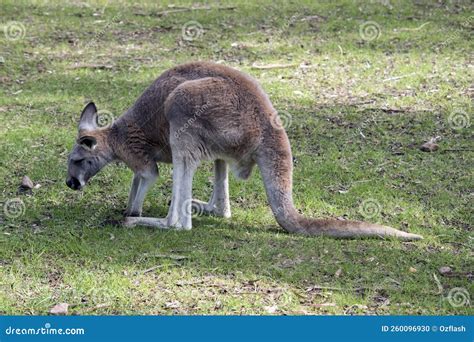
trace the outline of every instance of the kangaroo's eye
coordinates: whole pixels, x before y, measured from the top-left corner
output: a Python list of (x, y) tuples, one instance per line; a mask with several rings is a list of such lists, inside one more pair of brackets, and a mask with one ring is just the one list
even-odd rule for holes
[(84, 160), (84, 158), (80, 159), (74, 160), (72, 161), (76, 164), (81, 164)]

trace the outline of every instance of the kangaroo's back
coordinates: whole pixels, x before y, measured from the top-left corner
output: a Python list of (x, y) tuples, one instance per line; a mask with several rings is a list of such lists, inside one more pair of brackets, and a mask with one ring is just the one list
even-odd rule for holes
[[(219, 64), (208, 62), (195, 62), (177, 66), (164, 72), (151, 84), (137, 100), (129, 111), (124, 116), (138, 122), (155, 122), (159, 124), (166, 120), (164, 109), (164, 105), (166, 100), (177, 87), (186, 82), (206, 78), (219, 78), (224, 80), (230, 85), (235, 86), (232, 92), (227, 91), (221, 95), (221, 101), (239, 102), (240, 108), (246, 105), (257, 106), (263, 113), (273, 109), (271, 103), (266, 94), (261, 88), (256, 80), (249, 76), (235, 69)], [(214, 92), (222, 92), (226, 89), (218, 89), (217, 86)]]

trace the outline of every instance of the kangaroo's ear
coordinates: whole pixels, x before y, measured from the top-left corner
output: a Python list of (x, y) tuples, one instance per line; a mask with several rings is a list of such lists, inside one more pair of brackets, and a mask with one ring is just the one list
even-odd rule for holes
[(78, 129), (81, 130), (89, 131), (94, 130), (98, 128), (97, 121), (97, 109), (94, 103), (90, 101), (85, 107), (82, 112), (80, 117)]

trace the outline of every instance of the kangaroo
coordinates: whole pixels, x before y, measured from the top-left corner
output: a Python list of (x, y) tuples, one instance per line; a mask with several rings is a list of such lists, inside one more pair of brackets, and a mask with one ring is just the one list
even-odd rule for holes
[[(269, 98), (254, 78), (233, 68), (208, 62), (197, 62), (177, 66), (164, 72), (153, 82), (127, 111), (107, 127), (99, 127), (97, 123), (97, 107), (91, 102), (83, 110), (79, 120), (77, 140), (68, 158), (68, 169), (67, 186), (75, 190), (83, 188), (90, 178), (111, 161), (120, 160), (133, 170), (134, 174), (123, 224), (128, 227), (139, 225), (161, 228), (191, 229), (193, 208), (203, 213), (227, 218), (231, 216), (228, 181), (228, 168), (232, 169), (237, 178), (248, 179), (255, 164), (260, 169), (270, 206), (279, 225), (288, 232), (314, 236), (325, 235), (340, 238), (369, 237), (393, 237), (404, 240), (419, 240), (422, 236), (401, 231), (390, 227), (363, 222), (305, 218), (294, 208), (292, 194), (292, 174), (293, 162), (289, 139)], [(160, 163), (173, 163), (173, 179), (171, 204), (166, 218), (141, 217), (143, 201), (147, 192), (158, 176), (157, 164)], [(192, 199), (192, 178), (199, 164), (206, 159), (214, 162), (214, 186), (210, 200), (206, 202)]]

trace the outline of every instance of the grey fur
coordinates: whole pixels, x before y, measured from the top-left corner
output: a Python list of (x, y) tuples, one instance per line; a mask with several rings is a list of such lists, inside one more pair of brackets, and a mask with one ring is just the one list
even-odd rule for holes
[[(76, 180), (81, 183), (79, 189), (101, 168), (112, 160), (122, 160), (135, 172), (126, 212), (125, 226), (145, 225), (163, 228), (192, 229), (192, 205), (206, 213), (230, 218), (228, 179), (228, 164), (237, 177), (245, 179), (249, 177), (254, 166), (259, 165), (269, 202), (278, 223), (287, 231), (308, 235), (327, 235), (335, 237), (382, 237), (391, 236), (406, 240), (422, 239), (419, 235), (403, 232), (390, 227), (356, 221), (344, 221), (306, 218), (298, 213), (293, 204), (292, 191), (292, 156), (289, 141), (284, 129), (276, 124), (278, 116), (268, 97), (255, 80), (249, 76), (231, 68), (211, 63), (199, 62), (178, 66), (163, 73), (142, 95), (129, 110), (108, 127), (100, 128), (96, 126), (96, 107), (90, 103), (84, 110), (79, 125), (79, 137), (69, 159), (68, 184), (72, 188)], [(140, 217), (145, 194), (156, 178), (158, 171), (156, 163), (173, 163), (173, 180), (172, 199), (167, 217), (163, 219)], [(192, 179), (197, 168), (203, 160), (215, 161), (215, 183), (213, 193), (208, 203), (192, 199)], [(83, 158), (81, 164), (74, 164), (78, 158)]]

